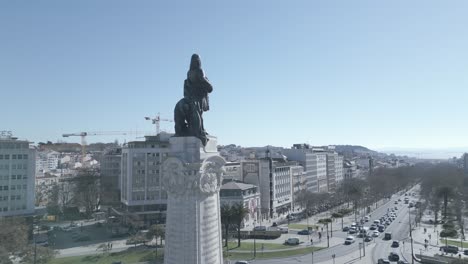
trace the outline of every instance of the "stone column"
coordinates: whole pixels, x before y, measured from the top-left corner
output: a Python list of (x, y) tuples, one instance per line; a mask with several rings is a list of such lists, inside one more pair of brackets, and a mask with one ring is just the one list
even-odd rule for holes
[(217, 153), (216, 138), (210, 136), (208, 145), (204, 147), (199, 139), (194, 137), (172, 137), (170, 141), (170, 152), (168, 157), (162, 164), (162, 184), (168, 195), (165, 242), (165, 251), (164, 264), (223, 264), (222, 250), (219, 191), (221, 186), (225, 160)]

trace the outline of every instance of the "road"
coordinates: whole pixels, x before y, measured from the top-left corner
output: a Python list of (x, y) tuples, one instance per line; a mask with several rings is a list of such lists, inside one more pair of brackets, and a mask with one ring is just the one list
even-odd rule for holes
[[(396, 219), (388, 226), (385, 232), (392, 232), (392, 240), (388, 241), (383, 240), (383, 234), (375, 238), (372, 242), (366, 243), (366, 248), (371, 244), (376, 244), (372, 248), (372, 250), (368, 249), (365, 255), (372, 254), (372, 258), (376, 262), (378, 258), (387, 258), (391, 250), (400, 254), (400, 248), (392, 249), (390, 245), (393, 240), (407, 241), (406, 246), (411, 246), (408, 239), (409, 235), (409, 222), (408, 214), (409, 212), (408, 205), (401, 202), (396, 206), (393, 202), (399, 198), (403, 201), (404, 195), (393, 195), (389, 201), (372, 212), (370, 221), (364, 224), (369, 227), (374, 219), (378, 219), (385, 214), (391, 208), (398, 207)], [(337, 258), (359, 251), (359, 244), (361, 239), (357, 238), (356, 243), (349, 245), (342, 244), (315, 252), (313, 258), (315, 263), (331, 260), (334, 253)], [(312, 263), (312, 254), (308, 254), (303, 256), (298, 256), (280, 259), (256, 260), (253, 263), (266, 264), (284, 263), (285, 264), (302, 262), (307, 263)], [(346, 237), (347, 234), (343, 232), (334, 232), (334, 237), (335, 235)], [(414, 192), (417, 190), (418, 186), (414, 186), (409, 192)], [(415, 201), (416, 197), (410, 197), (411, 200)], [(408, 254), (405, 258), (410, 258)]]

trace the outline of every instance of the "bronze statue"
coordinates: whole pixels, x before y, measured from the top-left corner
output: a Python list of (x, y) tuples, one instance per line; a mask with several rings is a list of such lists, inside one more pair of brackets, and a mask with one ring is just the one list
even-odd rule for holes
[(213, 87), (205, 76), (203, 71), (201, 68), (201, 62), (200, 58), (197, 54), (193, 54), (191, 58), (190, 68), (187, 74), (187, 78), (184, 82), (184, 98), (177, 103), (174, 110), (175, 132), (175, 136), (194, 136), (200, 139), (204, 147), (208, 141), (207, 133), (204, 128), (202, 114), (204, 112), (209, 110), (209, 101), (208, 94), (212, 92)]

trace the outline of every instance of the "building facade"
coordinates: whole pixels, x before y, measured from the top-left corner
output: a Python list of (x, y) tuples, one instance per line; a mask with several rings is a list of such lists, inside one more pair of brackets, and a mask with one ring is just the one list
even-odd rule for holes
[(246, 208), (248, 209), (248, 213), (245, 217), (242, 223), (242, 228), (253, 228), (255, 224), (261, 224), (260, 213), (260, 194), (257, 186), (250, 184), (246, 184), (238, 182), (231, 181), (226, 183), (222, 185), (220, 192), (220, 201), (221, 205), (225, 204), (232, 205), (238, 203), (242, 204)]
[(11, 132), (0, 132), (0, 216), (4, 216), (27, 215), (34, 214), (35, 210), (35, 150), (31, 147), (29, 142), (24, 140), (19, 140), (12, 136)]
[(161, 178), (162, 163), (167, 157), (169, 150), (169, 140), (172, 135), (164, 132), (154, 136), (147, 136), (145, 141), (138, 141), (130, 142), (122, 148), (122, 158), (120, 184), (121, 195), (120, 199), (123, 206), (124, 221), (135, 226), (147, 227), (152, 224), (164, 222), (167, 206), (167, 193), (162, 189)]
[(103, 154), (100, 159), (101, 179), (101, 203), (104, 205), (117, 205), (120, 201), (120, 178), (122, 162), (122, 148), (117, 146), (111, 148), (105, 149)]

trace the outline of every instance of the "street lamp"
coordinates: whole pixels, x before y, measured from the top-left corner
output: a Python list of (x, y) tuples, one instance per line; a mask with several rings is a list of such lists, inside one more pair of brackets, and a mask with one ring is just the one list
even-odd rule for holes
[(334, 254), (332, 254), (333, 264), (335, 264), (335, 259), (336, 255)]
[(256, 230), (255, 232), (256, 224), (256, 218), (254, 221), (254, 232), (253, 230), (254, 238), (254, 259), (256, 256)]
[(414, 264), (414, 259), (413, 242), (412, 232), (411, 221), (411, 210), (409, 207), (408, 212), (409, 222), (410, 236), (411, 248), (411, 252), (412, 258), (411, 256), (412, 262), (412, 264)]
[(311, 245), (312, 251), (311, 252), (312, 260), (312, 264), (314, 263), (314, 254), (313, 243), (313, 239), (309, 240), (311, 241)]

